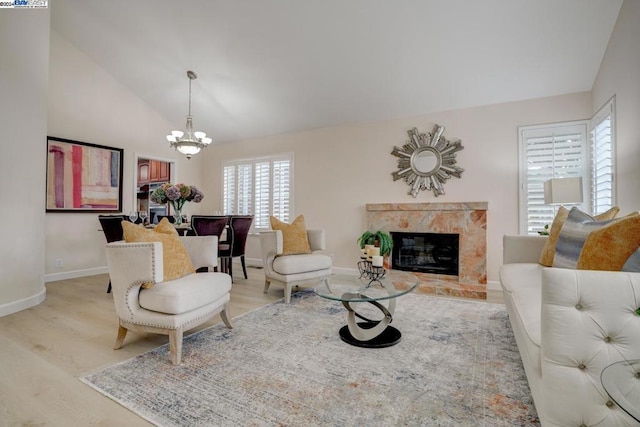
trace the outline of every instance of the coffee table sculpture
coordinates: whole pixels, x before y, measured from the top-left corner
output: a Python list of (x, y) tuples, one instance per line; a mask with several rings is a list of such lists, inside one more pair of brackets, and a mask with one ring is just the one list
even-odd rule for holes
[[(413, 291), (419, 283), (417, 277), (409, 273), (399, 272), (391, 272), (384, 277), (374, 280), (347, 275), (333, 275), (321, 282), (314, 289), (317, 295), (332, 300), (341, 301), (348, 311), (347, 325), (343, 326), (339, 332), (341, 339), (351, 345), (370, 348), (379, 348), (391, 346), (397, 344), (401, 338), (401, 331), (389, 325), (392, 321), (396, 303), (396, 298)], [(356, 303), (368, 303), (379, 309), (383, 316), (382, 320), (372, 320), (355, 311), (352, 305)], [(389, 301), (387, 306), (381, 304), (385, 300)], [(358, 322), (356, 318), (364, 321)]]

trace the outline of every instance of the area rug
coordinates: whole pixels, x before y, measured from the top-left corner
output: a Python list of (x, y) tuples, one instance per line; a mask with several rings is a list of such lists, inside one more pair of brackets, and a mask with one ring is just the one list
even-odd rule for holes
[(539, 423), (504, 305), (410, 294), (399, 298), (393, 323), (402, 333), (402, 340), (393, 347), (374, 349), (355, 347), (340, 340), (337, 330), (346, 323), (346, 311), (341, 303), (323, 299), (308, 291), (294, 293), (290, 306), (279, 301), (234, 319), (234, 330), (218, 325), (184, 338), (182, 365), (171, 366), (167, 345), (81, 378), (87, 384), (154, 424), (163, 426), (535, 426)]

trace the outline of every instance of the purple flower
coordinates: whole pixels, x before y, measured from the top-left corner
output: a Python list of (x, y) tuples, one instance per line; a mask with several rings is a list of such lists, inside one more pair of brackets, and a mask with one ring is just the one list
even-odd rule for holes
[(195, 203), (199, 203), (203, 200), (204, 196), (204, 194), (198, 189), (194, 186), (191, 186), (191, 200)]
[(171, 201), (173, 201), (177, 200), (181, 198), (179, 188), (176, 186), (171, 186), (165, 190), (165, 194), (167, 198)]

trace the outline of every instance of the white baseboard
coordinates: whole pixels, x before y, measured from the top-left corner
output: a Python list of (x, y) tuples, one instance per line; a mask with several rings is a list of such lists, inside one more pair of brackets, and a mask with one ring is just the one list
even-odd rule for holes
[[(245, 260), (246, 266), (251, 267), (263, 268), (263, 264), (262, 259), (248, 258), (245, 257)], [(234, 262), (240, 262), (240, 258), (236, 258), (235, 260), (234, 258)]]
[(32, 296), (8, 303), (0, 305), (0, 317), (6, 316), (29, 308), (37, 305), (41, 303), (45, 300), (46, 296), (46, 288), (43, 286), (42, 290), (36, 294)]
[(501, 291), (502, 289), (501, 285), (500, 285), (499, 281), (487, 281), (487, 290), (494, 290)]
[(108, 274), (108, 267), (98, 267), (89, 269), (69, 271), (58, 273), (45, 274), (45, 282), (51, 282), (56, 281), (76, 278), (81, 277), (91, 276), (101, 274)]

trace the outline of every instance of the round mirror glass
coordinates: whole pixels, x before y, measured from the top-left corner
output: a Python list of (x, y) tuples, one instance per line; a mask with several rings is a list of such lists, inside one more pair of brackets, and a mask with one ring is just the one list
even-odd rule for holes
[(430, 147), (425, 147), (421, 150), (417, 150), (412, 157), (411, 165), (415, 173), (423, 176), (430, 175), (436, 172), (440, 165), (440, 154)]

